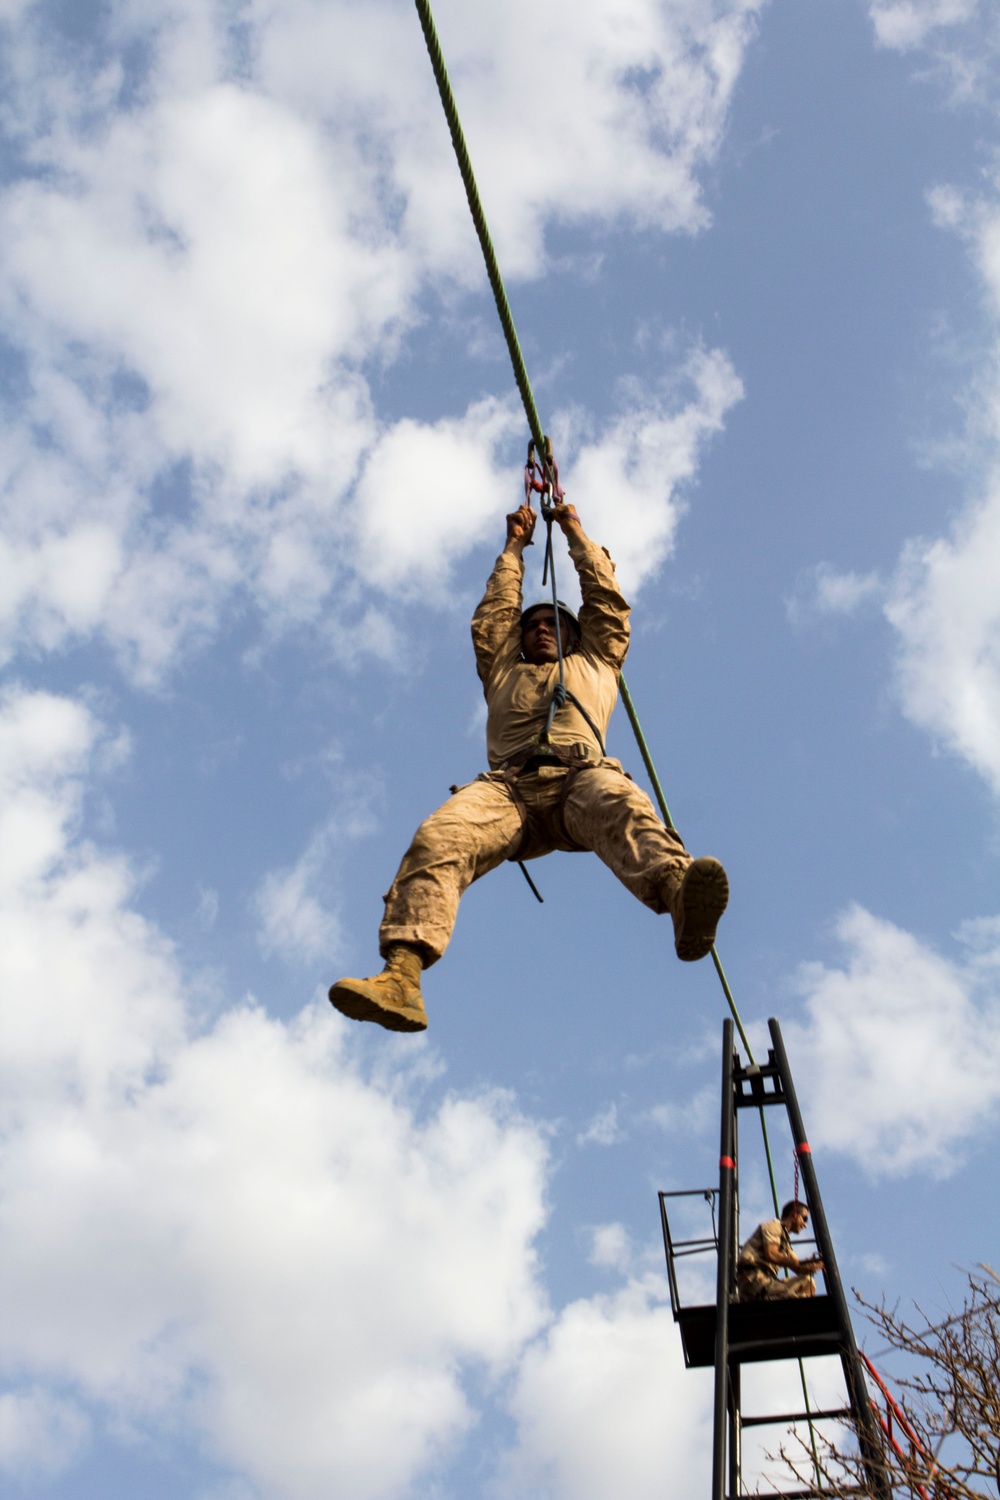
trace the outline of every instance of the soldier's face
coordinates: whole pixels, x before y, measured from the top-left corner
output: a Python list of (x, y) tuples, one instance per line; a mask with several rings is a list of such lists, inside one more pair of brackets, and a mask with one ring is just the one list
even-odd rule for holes
[[(522, 651), (525, 661), (531, 664), (543, 664), (558, 661), (555, 627), (555, 614), (553, 608), (540, 608), (532, 614), (522, 634)], [(573, 638), (572, 624), (561, 616), (560, 621), (560, 631), (563, 655), (568, 654)]]

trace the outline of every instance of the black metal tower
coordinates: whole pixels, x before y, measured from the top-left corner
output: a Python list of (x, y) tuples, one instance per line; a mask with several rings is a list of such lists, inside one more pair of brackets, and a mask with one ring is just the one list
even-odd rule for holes
[[(881, 1434), (870, 1400), (805, 1131), (778, 1023), (769, 1019), (772, 1046), (765, 1065), (743, 1065), (733, 1046), (733, 1021), (724, 1022), (719, 1188), (659, 1194), (673, 1315), (680, 1326), (686, 1366), (715, 1366), (712, 1500), (737, 1500), (742, 1491), (741, 1435), (744, 1427), (832, 1419), (851, 1421), (856, 1432), (870, 1496), (877, 1500), (893, 1500), (881, 1454)], [(824, 1264), (825, 1295), (805, 1298), (740, 1302), (736, 1296), (736, 1263), (739, 1245), (738, 1204), (738, 1112), (746, 1108), (761, 1109), (781, 1104), (786, 1110), (818, 1250)], [(742, 1414), (741, 1369), (745, 1363), (831, 1355), (840, 1354), (849, 1405), (834, 1410), (794, 1412), (755, 1417)], [(676, 1260), (714, 1248), (717, 1253), (716, 1304), (682, 1306), (678, 1288)], [(671, 1235), (666, 1200), (695, 1195), (711, 1202), (714, 1233), (700, 1239), (678, 1240)], [(808, 1500), (815, 1490), (781, 1491), (780, 1500)]]

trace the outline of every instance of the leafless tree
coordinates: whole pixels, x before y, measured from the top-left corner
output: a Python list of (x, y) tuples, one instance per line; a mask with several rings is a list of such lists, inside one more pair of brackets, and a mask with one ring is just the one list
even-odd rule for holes
[[(987, 1265), (969, 1274), (962, 1308), (941, 1322), (930, 1322), (917, 1307), (913, 1321), (882, 1301), (873, 1305), (858, 1299), (884, 1344), (904, 1357), (903, 1372), (887, 1384), (870, 1365), (870, 1387), (881, 1429), (879, 1464), (894, 1496), (915, 1500), (985, 1500), (1000, 1497), (1000, 1277)], [(800, 1439), (798, 1449), (782, 1446), (780, 1453), (804, 1492), (832, 1500), (874, 1493), (855, 1442), (826, 1439), (818, 1432), (816, 1451)]]

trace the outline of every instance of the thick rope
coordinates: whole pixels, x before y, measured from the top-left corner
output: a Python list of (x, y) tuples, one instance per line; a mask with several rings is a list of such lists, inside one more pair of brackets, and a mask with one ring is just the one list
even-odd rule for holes
[[(620, 679), (620, 688), (622, 700), (665, 824), (671, 831), (675, 828), (663, 790), (629, 690), (623, 674)], [(752, 1050), (736, 1006), (735, 1001), (715, 944), (710, 951), (717, 974), (740, 1037), (752, 1066), (754, 1062)], [(768, 1145), (768, 1159), (770, 1163), (770, 1150)], [(765, 1125), (765, 1144), (767, 1138)]]
[(416, 6), (446, 117), (473, 221), (481, 246), (491, 287), (531, 433), (540, 455), (545, 454), (545, 440), (500, 270), (485, 217), (447, 71), (428, 0), (415, 0)]
[[(630, 693), (623, 676), (620, 683), (622, 698), (631, 726), (665, 823), (668, 828), (674, 827), (664, 793)], [(750, 1065), (754, 1063), (753, 1053), (744, 1029), (716, 947), (712, 946), (711, 953), (713, 962), (740, 1037), (746, 1049)], [(761, 1127), (775, 1218), (780, 1216), (779, 1198), (764, 1106), (759, 1106), (758, 1113)], [(810, 1444), (818, 1486), (823, 1487), (818, 1455), (815, 1431), (810, 1417), (809, 1422)], [(806, 1413), (812, 1412), (803, 1360), (799, 1358), (798, 1366)], [(796, 1176), (794, 1198), (798, 1197), (798, 1155), (795, 1159)]]

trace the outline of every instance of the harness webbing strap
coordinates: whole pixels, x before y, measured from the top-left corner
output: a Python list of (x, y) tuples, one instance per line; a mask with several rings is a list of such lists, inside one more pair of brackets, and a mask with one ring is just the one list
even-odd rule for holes
[(606, 755), (606, 747), (602, 736), (594, 721), (578, 698), (560, 681), (553, 691), (544, 733), (547, 741), (550, 729), (556, 712), (568, 703), (572, 704), (582, 716), (594, 734), (600, 748), (602, 757)]
[(531, 890), (539, 903), (544, 904), (544, 899), (536, 886), (523, 861), (518, 860), (517, 862)]

